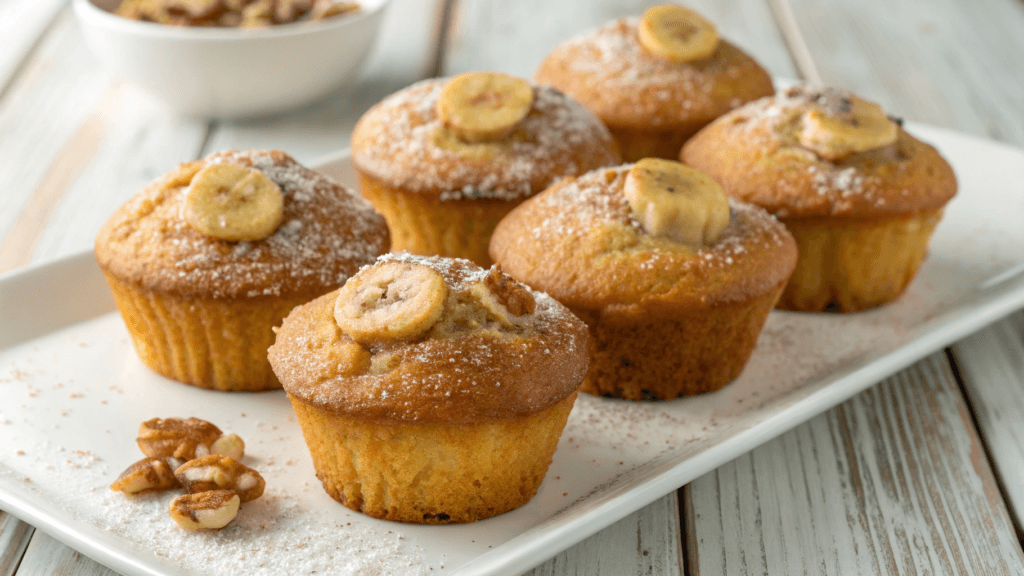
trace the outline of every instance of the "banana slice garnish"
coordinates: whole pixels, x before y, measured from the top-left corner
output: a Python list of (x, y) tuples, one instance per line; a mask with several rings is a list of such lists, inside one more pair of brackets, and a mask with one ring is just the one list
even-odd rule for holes
[(510, 133), (527, 115), (532, 108), (534, 97), (533, 87), (525, 80), (504, 74), (485, 72), (469, 72), (454, 77), (443, 87), (436, 103), (437, 114), (447, 129), (464, 141), (473, 143), (499, 139)]
[(695, 11), (673, 4), (654, 6), (646, 10), (641, 17), (638, 26), (638, 35), (641, 45), (653, 55), (676, 62), (683, 63), (703, 59), (715, 52), (719, 42), (719, 38), (715, 26)]
[(637, 162), (628, 172), (625, 183), (624, 192), (634, 216), (649, 234), (668, 238), (697, 249), (715, 243), (729, 223), (730, 213), (728, 201), (721, 186), (707, 175), (677, 162), (652, 158), (646, 158)]
[(898, 134), (898, 126), (885, 113), (879, 105), (854, 96), (841, 96), (836, 107), (831, 110), (825, 107), (810, 109), (802, 115), (802, 126), (799, 136), (800, 144), (816, 153), (823, 158), (833, 161), (839, 161), (852, 155), (892, 144), (896, 141)]
[(224, 164), (214, 164), (205, 167), (194, 176), (186, 193), (186, 219), (195, 228), (206, 235), (223, 240), (234, 241), (253, 241), (265, 238), (274, 233), (280, 225), (283, 218), (283, 193), (279, 186), (260, 171), (244, 167)]
[(420, 264), (397, 262), (387, 262), (363, 269), (349, 280), (341, 289), (335, 304), (334, 315), (338, 326), (355, 342), (365, 345), (394, 340), (411, 340), (427, 332), (440, 319), (447, 297), (448, 289), (442, 276), (430, 267)]

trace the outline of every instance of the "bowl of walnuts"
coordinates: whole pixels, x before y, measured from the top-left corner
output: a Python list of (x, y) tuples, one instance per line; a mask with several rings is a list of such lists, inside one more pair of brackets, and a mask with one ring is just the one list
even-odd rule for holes
[(335, 0), (74, 0), (74, 10), (88, 45), (107, 68), (157, 97), (181, 114), (203, 118), (235, 118), (273, 114), (313, 102), (355, 77), (374, 43), (388, 0), (339, 1)]

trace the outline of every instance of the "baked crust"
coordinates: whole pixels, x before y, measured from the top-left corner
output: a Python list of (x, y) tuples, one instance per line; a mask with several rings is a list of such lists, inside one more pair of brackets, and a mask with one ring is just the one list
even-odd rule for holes
[(798, 86), (772, 97), (762, 99), (726, 114), (703, 129), (686, 143), (680, 155), (683, 162), (710, 175), (719, 182), (730, 196), (758, 205), (781, 218), (806, 218), (832, 216), (866, 218), (939, 209), (956, 193), (957, 183), (952, 169), (933, 147), (918, 140), (900, 128), (895, 145), (855, 155), (839, 163), (823, 159), (797, 142), (800, 117), (806, 110), (828, 104), (829, 99), (837, 97), (838, 91), (824, 91)]
[(652, 55), (643, 48), (637, 36), (638, 17), (618, 20), (561, 43), (544, 59), (535, 76), (537, 83), (549, 84), (569, 94), (598, 116), (609, 128), (683, 132), (691, 134), (715, 118), (744, 103), (775, 93), (770, 76), (757, 62), (731, 43), (721, 39), (715, 52), (706, 58), (688, 63), (677, 63)]
[(390, 96), (369, 110), (357, 123), (352, 136), (353, 161), (360, 171), (389, 186), (445, 200), (483, 198), (518, 200), (537, 193), (558, 177), (576, 175), (597, 167), (615, 164), (620, 161), (616, 146), (610, 134), (597, 118), (570, 98), (550, 87), (536, 86), (533, 108), (510, 135), (496, 141), (473, 144), (460, 141), (444, 129), (435, 109), (435, 103), (447, 79), (431, 79), (417, 83)]
[[(342, 284), (362, 266), (387, 249), (390, 239), (384, 219), (355, 193), (320, 174), (302, 166), (282, 151), (221, 152), (195, 162), (183, 163), (120, 207), (102, 227), (95, 243), (97, 261), (107, 274), (125, 283), (145, 290), (198, 299), (237, 299), (272, 296), (319, 295)], [(230, 242), (209, 237), (192, 228), (183, 217), (185, 192), (193, 176), (209, 163), (228, 163), (258, 169), (279, 185), (284, 194), (284, 219), (277, 231), (265, 239), (253, 242)]]
[(624, 318), (682, 318), (694, 309), (703, 309), (721, 303), (743, 301), (774, 290), (787, 280), (796, 262), (796, 249), (792, 237), (774, 217), (751, 205), (730, 201), (731, 220), (716, 244), (697, 251), (670, 240), (649, 236), (633, 217), (623, 189), (630, 164), (619, 167), (594, 171), (581, 177), (562, 180), (538, 196), (522, 204), (498, 225), (490, 246), (491, 256), (513, 277), (545, 291), (570, 308), (601, 311), (602, 316)]
[[(338, 292), (332, 292), (292, 311), (284, 321), (269, 352), (270, 363), (291, 398), (330, 413), (359, 420), (394, 423), (476, 423), (516, 418), (541, 412), (572, 394), (582, 382), (588, 366), (588, 336), (586, 326), (563, 306), (545, 294), (533, 292), (537, 309), (516, 319), (514, 329), (488, 324), (436, 334), (410, 342), (398, 342), (362, 348), (338, 327), (333, 314)], [(440, 273), (452, 295), (467, 293), (473, 285), (483, 282), (490, 273), (464, 260), (389, 254), (378, 261), (405, 262), (426, 265)], [(366, 362), (367, 351), (373, 358)]]

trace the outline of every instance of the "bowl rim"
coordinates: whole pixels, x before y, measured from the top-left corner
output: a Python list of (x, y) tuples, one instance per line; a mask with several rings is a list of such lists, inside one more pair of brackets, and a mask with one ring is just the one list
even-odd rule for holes
[[(139, 34), (172, 39), (189, 39), (211, 41), (234, 41), (292, 37), (354, 25), (376, 16), (387, 7), (392, 0), (358, 0), (360, 4), (360, 11), (353, 15), (310, 22), (298, 22), (255, 28), (240, 28), (185, 26), (173, 26), (164, 24), (134, 20), (116, 15), (98, 6), (91, 0), (73, 0), (73, 8), (79, 18), (93, 24), (125, 33)], [(374, 4), (366, 9), (365, 4)]]

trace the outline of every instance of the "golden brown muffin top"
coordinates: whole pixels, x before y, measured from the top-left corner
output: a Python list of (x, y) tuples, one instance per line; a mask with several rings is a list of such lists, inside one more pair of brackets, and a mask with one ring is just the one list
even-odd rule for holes
[(830, 161), (801, 145), (799, 139), (804, 113), (815, 108), (830, 113), (840, 109), (852, 94), (842, 90), (795, 86), (773, 97), (767, 97), (739, 108), (713, 122), (688, 141), (681, 152), (682, 161), (710, 175), (718, 181), (729, 195), (763, 207), (779, 217), (817, 217), (828, 216), (861, 217), (891, 213), (905, 213), (940, 208), (955, 194), (958, 185), (952, 169), (933, 147), (918, 140), (899, 128), (895, 144), (855, 154), (841, 161)]
[(516, 208), (497, 227), (490, 245), (491, 256), (511, 275), (546, 292), (567, 306), (642, 319), (656, 313), (670, 318), (697, 307), (742, 300), (775, 289), (790, 277), (796, 262), (795, 242), (783, 225), (760, 208), (730, 199), (730, 221), (715, 243), (697, 250), (666, 238), (649, 235), (635, 218), (623, 191), (631, 164), (614, 168), (596, 170), (579, 177), (563, 180)]
[(367, 279), (360, 275), (387, 267), (408, 269), (427, 276), (439, 274), (446, 290), (441, 314), (414, 336), (367, 341), (365, 333), (356, 335), (364, 344), (359, 344), (339, 324), (336, 313), (342, 288), (295, 309), (283, 322), (268, 358), (283, 387), (293, 398), (323, 410), (350, 417), (385, 422), (432, 423), (467, 423), (515, 418), (543, 411), (577, 390), (588, 368), (588, 333), (585, 325), (551, 297), (523, 286), (496, 268), (485, 270), (466, 260), (398, 254), (383, 255), (374, 266), (363, 269), (351, 282)]
[(488, 198), (514, 200), (537, 193), (558, 177), (576, 175), (597, 167), (616, 164), (621, 160), (609, 132), (596, 117), (570, 98), (550, 87), (537, 86), (531, 111), (508, 136), (491, 142), (469, 143), (461, 141), (444, 128), (436, 110), (436, 101), (447, 79), (429, 79), (410, 86), (390, 96), (369, 110), (358, 122), (352, 136), (353, 160), (358, 169), (391, 186), (414, 192), (439, 196), (441, 200)]
[(641, 44), (637, 35), (638, 17), (618, 20), (561, 43), (544, 59), (535, 76), (536, 82), (555, 86), (578, 100), (610, 127), (636, 129), (665, 129), (706, 123), (736, 107), (774, 92), (770, 76), (757, 62), (731, 43), (720, 39), (717, 49), (707, 58), (685, 63), (678, 63), (652, 55)]
[[(196, 298), (242, 298), (323, 293), (343, 284), (347, 278), (387, 249), (390, 239), (384, 219), (355, 193), (319, 173), (304, 167), (282, 151), (224, 151), (178, 166), (117, 209), (101, 229), (94, 245), (99, 266), (111, 275), (149, 290), (168, 292)], [(254, 168), (276, 183), (283, 192), (283, 221), (274, 233), (260, 241), (234, 242), (217, 239), (199, 232), (185, 220), (185, 197), (194, 175), (210, 164), (228, 164)]]

